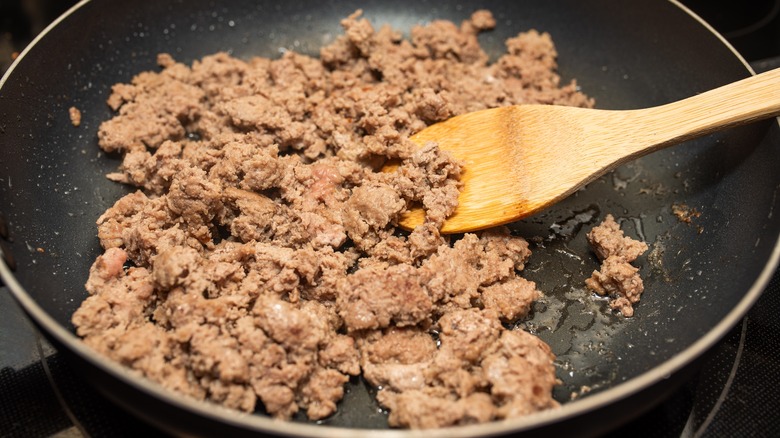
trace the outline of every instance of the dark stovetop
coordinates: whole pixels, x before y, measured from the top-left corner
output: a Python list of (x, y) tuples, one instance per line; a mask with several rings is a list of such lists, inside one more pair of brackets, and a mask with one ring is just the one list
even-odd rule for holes
[[(780, 312), (780, 270), (778, 270), (755, 307), (709, 354), (697, 375), (656, 408), (607, 436), (616, 438), (624, 436), (645, 437), (699, 437), (780, 436), (780, 320), (776, 317)], [(67, 362), (35, 331), (6, 289), (0, 286), (0, 437), (163, 436), (160, 432), (135, 419), (106, 400), (74, 373)], [(738, 0), (688, 0), (682, 2), (698, 12), (726, 36), (759, 72), (780, 66), (780, 0), (752, 1), (749, 6)], [(39, 31), (71, 2), (52, 0), (1, 0), (0, 5), (0, 75), (10, 65), (12, 57)]]

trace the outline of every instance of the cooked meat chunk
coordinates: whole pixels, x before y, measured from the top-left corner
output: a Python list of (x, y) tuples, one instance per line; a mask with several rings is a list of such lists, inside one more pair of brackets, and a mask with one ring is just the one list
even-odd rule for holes
[(419, 324), (430, 317), (432, 306), (431, 299), (420, 283), (415, 269), (408, 265), (396, 265), (383, 269), (380, 265), (361, 269), (344, 279), (337, 303), (340, 315), (343, 319), (346, 326), (349, 331), (389, 327), (391, 323), (397, 326), (406, 326)]
[(631, 317), (634, 313), (633, 305), (639, 302), (644, 286), (643, 281), (639, 274), (639, 269), (629, 264), (648, 249), (647, 244), (625, 236), (612, 215), (607, 215), (604, 221), (588, 233), (588, 240), (594, 251), (602, 262), (600, 270), (594, 271), (591, 277), (585, 280), (586, 287), (600, 295), (610, 297), (610, 307), (621, 312), (625, 317)]
[(600, 260), (604, 260), (611, 256), (617, 256), (628, 262), (632, 262), (647, 250), (649, 246), (644, 242), (638, 241), (624, 235), (619, 225), (611, 214), (608, 214), (600, 225), (594, 228), (588, 233), (587, 238), (593, 250)]
[(594, 271), (591, 277), (586, 280), (587, 287), (600, 295), (611, 297), (610, 307), (620, 311), (625, 317), (632, 317), (634, 312), (633, 305), (639, 301), (644, 288), (642, 279), (638, 273), (639, 269), (633, 266), (619, 256), (610, 256), (603, 261), (600, 270)]
[(372, 331), (367, 333), (361, 341), (361, 365), (364, 377), (374, 386), (401, 392), (413, 389), (419, 389), (425, 386), (425, 370), (429, 367), (437, 348), (435, 341), (425, 329), (415, 328), (392, 328), (382, 331)]
[[(521, 331), (511, 331), (503, 328), (494, 312), (470, 309), (453, 311), (439, 319), (441, 347), (432, 354), (425, 352), (421, 358), (415, 358), (417, 364), (425, 364), (424, 383), (420, 382), (419, 374), (398, 372), (397, 368), (387, 367), (378, 382), (393, 382), (379, 391), (378, 400), (390, 409), (390, 425), (415, 428), (429, 428), (476, 423), (519, 416), (558, 405), (550, 393), (556, 381), (553, 362), (554, 356), (546, 344), (531, 334)], [(403, 382), (405, 386), (398, 385), (398, 381)]]
[(498, 418), (510, 418), (557, 406), (558, 404), (551, 396), (551, 391), (556, 382), (550, 347), (538, 338), (525, 331), (503, 331), (500, 338), (493, 346), (494, 350), (486, 354), (482, 362), (483, 371), (491, 385), (491, 393), (498, 406)]
[(481, 299), (486, 309), (491, 309), (497, 312), (501, 319), (505, 321), (513, 321), (519, 317), (524, 316), (528, 313), (532, 304), (540, 295), (534, 283), (518, 276), (514, 280), (502, 283), (497, 283), (483, 288), (481, 294)]

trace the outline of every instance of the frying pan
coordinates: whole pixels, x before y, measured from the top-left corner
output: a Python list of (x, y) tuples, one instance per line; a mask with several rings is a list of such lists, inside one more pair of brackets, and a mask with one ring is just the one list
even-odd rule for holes
[[(115, 2), (83, 1), (54, 23), (21, 55), (3, 79), (0, 90), (0, 207), (9, 236), (2, 242), (1, 278), (32, 319), (84, 376), (105, 395), (139, 417), (175, 434), (197, 435), (262, 433), (284, 435), (352, 436), (388, 426), (362, 380), (352, 380), (337, 414), (315, 426), (300, 417), (291, 422), (275, 422), (262, 414), (244, 415), (170, 393), (95, 354), (76, 339), (69, 317), (84, 298), (88, 267), (101, 252), (94, 223), (99, 215), (130, 189), (103, 178), (118, 166), (120, 158), (99, 153), (96, 136), (98, 124), (112, 115), (105, 102), (113, 83), (129, 81), (137, 72), (156, 69), (155, 54), (166, 51), (185, 64), (221, 49), (243, 58), (258, 55), (276, 57), (284, 49), (316, 54), (319, 47), (340, 33), (339, 20), (360, 7), (374, 24), (387, 23), (400, 30), (437, 18), (461, 21), (477, 8), (489, 8), (497, 16), (498, 28), (480, 37), (484, 48), (496, 58), (506, 38), (531, 28), (550, 32), (558, 48), (560, 73), (566, 82), (574, 77), (600, 108), (619, 109), (653, 106), (692, 95), (752, 74), (744, 60), (708, 26), (677, 3), (657, 0), (622, 1), (462, 1), (456, 4), (425, 0), (280, 2), (189, 0)], [(712, 135), (635, 161), (596, 181), (548, 211), (512, 225), (512, 231), (532, 240), (534, 253), (524, 273), (546, 293), (519, 327), (534, 332), (554, 348), (561, 385), (554, 392), (562, 408), (510, 421), (423, 432), (427, 436), (572, 433), (597, 434), (626, 421), (662, 400), (694, 371), (697, 359), (739, 320), (760, 295), (780, 258), (780, 128), (776, 119)], [(598, 264), (586, 246), (584, 233), (609, 213), (619, 217), (627, 234), (647, 240), (652, 252), (638, 261), (647, 289), (633, 319), (609, 313), (606, 303), (583, 291), (582, 282)], [(81, 127), (71, 126), (67, 112), (72, 105), (83, 111)], [(700, 214), (687, 223), (674, 214), (676, 209)], [(374, 430), (387, 435), (420, 436), (419, 432)]]

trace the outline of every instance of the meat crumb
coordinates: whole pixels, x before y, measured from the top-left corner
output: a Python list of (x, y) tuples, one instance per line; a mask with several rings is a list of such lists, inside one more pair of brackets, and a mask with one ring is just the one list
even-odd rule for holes
[[(701, 212), (694, 208), (692, 208), (685, 204), (672, 204), (672, 213), (677, 217), (679, 221), (685, 223), (689, 225), (693, 224), (693, 219), (701, 216)], [(700, 225), (695, 225), (698, 234), (702, 234), (704, 232), (704, 228)]]
[[(497, 25), (491, 13), (483, 9), (459, 25), (441, 19), (411, 28), (408, 38), (387, 26), (377, 29), (358, 11), (341, 21), (345, 32), (320, 50), (318, 58), (286, 50), (278, 59), (258, 58), (243, 60), (219, 52), (186, 65), (163, 53), (157, 57), (159, 70), (139, 73), (128, 83), (114, 85), (106, 102), (116, 115), (100, 125), (97, 135), (101, 150), (122, 154), (122, 164), (107, 178), (137, 187), (97, 218), (97, 234), (105, 252), (95, 260), (85, 286), (89, 295), (71, 318), (78, 334), (93, 349), (174, 391), (245, 412), (261, 410), (278, 419), (289, 419), (300, 411), (315, 421), (334, 414), (350, 376), (361, 375), (378, 389), (378, 402), (390, 411), (388, 422), (395, 427), (425, 428), (486, 422), (523, 415), (557, 406), (551, 391), (556, 382), (553, 352), (540, 338), (509, 326), (528, 315), (532, 304), (541, 294), (535, 283), (519, 276), (531, 254), (528, 243), (503, 227), (453, 238), (440, 234), (441, 225), (456, 206), (463, 164), (433, 144), (415, 145), (408, 138), (430, 124), (470, 111), (523, 103), (594, 106), (573, 81), (564, 84), (556, 72), (556, 52), (550, 35), (529, 30), (507, 41), (507, 51), (491, 64), (476, 35)], [(400, 216), (419, 204), (426, 210), (426, 222), (409, 233), (396, 229)], [(381, 172), (384, 162), (399, 162), (396, 172)]]
[(612, 215), (608, 214), (603, 222), (588, 233), (587, 238), (593, 250), (601, 261), (601, 266), (599, 270), (594, 271), (591, 277), (585, 280), (586, 287), (599, 295), (610, 297), (610, 307), (621, 312), (626, 317), (631, 317), (634, 313), (633, 305), (639, 302), (642, 293), (644, 289), (643, 281), (639, 274), (639, 269), (629, 264), (647, 251), (648, 247), (646, 243), (632, 239), (624, 234)]
[(80, 110), (74, 106), (71, 106), (68, 111), (70, 120), (72, 125), (76, 127), (80, 126), (81, 122), (82, 115)]
[(672, 210), (673, 214), (677, 217), (679, 221), (689, 224), (692, 223), (692, 218), (697, 218), (701, 216), (701, 212), (700, 212), (694, 208), (692, 208), (685, 204), (672, 204)]

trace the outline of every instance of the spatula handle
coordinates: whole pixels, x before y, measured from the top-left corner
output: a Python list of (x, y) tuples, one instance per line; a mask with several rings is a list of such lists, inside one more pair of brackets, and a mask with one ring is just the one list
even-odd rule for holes
[(780, 115), (780, 68), (778, 68), (675, 102), (657, 107), (649, 111), (647, 123), (658, 123), (659, 128), (657, 132), (662, 132), (665, 137), (656, 139), (657, 143), (675, 143), (707, 134), (722, 128), (745, 124), (758, 120)]

